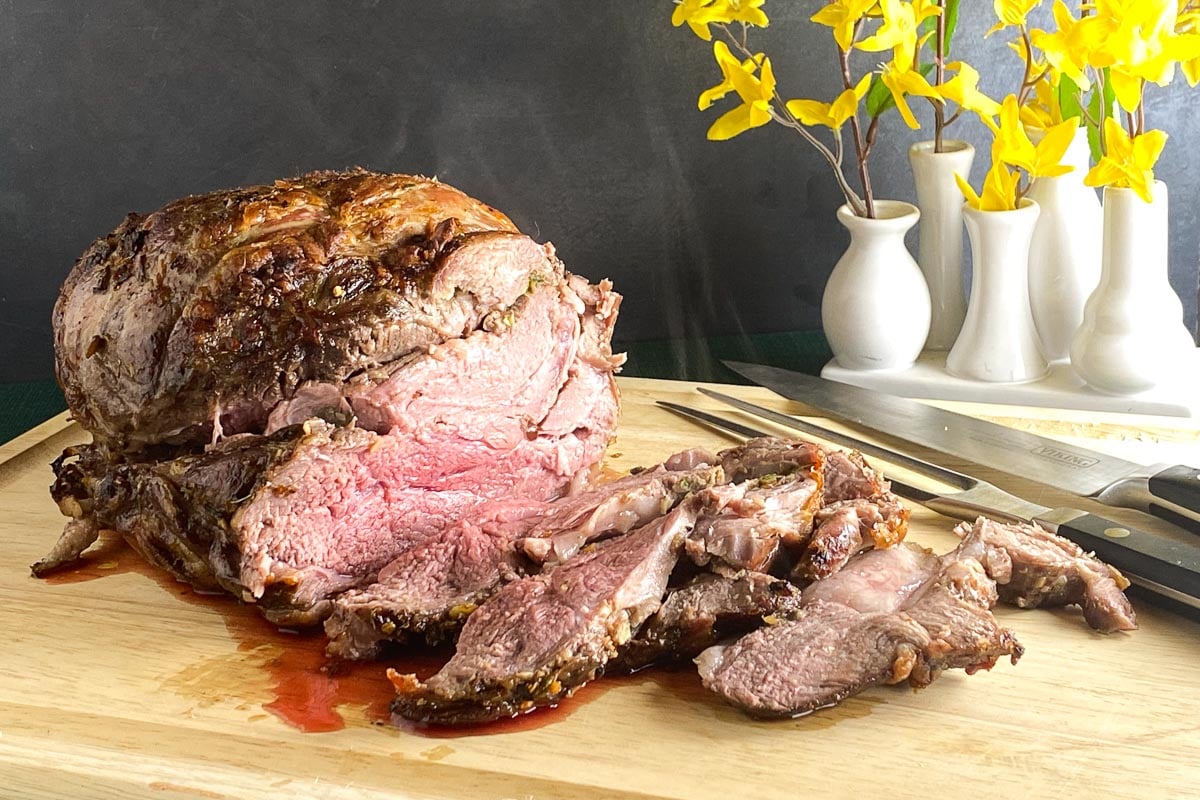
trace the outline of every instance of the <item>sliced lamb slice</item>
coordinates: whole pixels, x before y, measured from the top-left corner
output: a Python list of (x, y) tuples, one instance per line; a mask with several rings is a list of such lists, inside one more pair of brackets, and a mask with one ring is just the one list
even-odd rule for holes
[(701, 448), (690, 448), (675, 453), (663, 462), (663, 466), (669, 470), (678, 471), (694, 469), (699, 466), (720, 464), (720, 460), (708, 451)]
[[(889, 492), (872, 496), (837, 500), (822, 507), (815, 515), (812, 535), (792, 572), (793, 581), (806, 582), (821, 580), (833, 574), (843, 567), (852, 556), (867, 547), (885, 548), (894, 545), (905, 538), (910, 513), (899, 498)], [(851, 484), (846, 482), (839, 485), (844, 489)], [(865, 483), (856, 483), (861, 487), (870, 487)]]
[(427, 682), (389, 670), (389, 676), (397, 690), (392, 711), (411, 720), (448, 724), (475, 722), (519, 714), (560, 700), (600, 674), (616, 652), (660, 605), (666, 584), (699, 509), (697, 501), (689, 500), (658, 520), (539, 575), (509, 583), (471, 615), (462, 630), (454, 657)]
[(772, 615), (787, 616), (794, 614), (800, 605), (800, 590), (788, 582), (760, 572), (743, 571), (730, 576), (702, 572), (687, 584), (669, 594), (661, 607), (630, 642), (622, 648), (618, 662), (611, 668), (632, 672), (656, 663), (691, 659), (723, 637), (743, 633), (762, 624), (763, 617)]
[(961, 546), (980, 561), (996, 583), (1001, 601), (1023, 608), (1046, 606), (1079, 605), (1089, 625), (1102, 633), (1137, 629), (1136, 616), (1123, 590), (1129, 586), (1129, 581), (1117, 570), (1084, 551), (1076, 544), (1034, 525), (999, 523), (980, 516), (973, 525), (962, 522), (954, 531), (964, 540)]
[(1024, 651), (1011, 632), (1001, 628), (987, 608), (994, 596), (978, 583), (990, 583), (977, 563), (959, 549), (941, 558), (916, 546), (906, 545), (862, 554), (838, 573), (805, 589), (803, 608), (796, 618), (753, 632), (731, 645), (708, 648), (696, 659), (704, 685), (755, 716), (799, 716), (833, 704), (873, 684), (907, 681), (915, 688), (924, 687), (948, 668), (990, 669), (1001, 655), (1009, 655), (1014, 665)]
[(769, 571), (779, 555), (786, 549), (795, 550), (806, 542), (812, 530), (814, 514), (820, 504), (820, 484), (807, 468), (783, 477), (771, 474), (737, 484), (718, 486), (707, 491), (720, 496), (719, 511), (702, 514), (686, 544), (687, 555), (696, 563), (703, 566), (710, 563), (733, 570)]
[(897, 614), (863, 614), (839, 603), (816, 601), (804, 607), (796, 619), (753, 631), (733, 644), (708, 648), (696, 659), (703, 685), (756, 717), (796, 717), (834, 704), (876, 683), (896, 683), (908, 678), (930, 640), (927, 631), (911, 618)]

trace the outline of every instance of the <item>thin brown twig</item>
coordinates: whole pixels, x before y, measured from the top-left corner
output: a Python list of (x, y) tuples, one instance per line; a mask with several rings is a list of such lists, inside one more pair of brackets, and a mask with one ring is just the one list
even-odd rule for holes
[[(857, 216), (868, 216), (870, 208), (854, 191), (847, 181), (842, 168), (840, 132), (835, 134), (839, 140), (836, 154), (795, 118), (787, 108), (786, 103), (776, 88), (773, 94), (773, 99), (782, 113), (772, 106), (769, 112), (775, 121), (794, 130), (813, 146), (830, 165), (846, 201)], [(722, 24), (717, 26), (734, 47), (738, 49), (744, 58), (753, 58), (753, 54), (745, 43), (737, 38), (730, 30), (728, 25)], [(743, 24), (743, 34), (747, 28)]]
[[(946, 27), (945, 23), (946, 5), (946, 0), (938, 0), (937, 4), (939, 9), (935, 29), (935, 85), (943, 85), (945, 78), (945, 41)], [(945, 107), (943, 102), (934, 102), (934, 152), (943, 153), (943, 134), (945, 129), (957, 116), (952, 117), (948, 122), (945, 116)]]
[[(854, 147), (857, 159), (858, 173), (868, 217), (875, 218), (873, 195), (867, 161), (868, 153), (865, 146), (865, 139), (856, 113), (849, 118)], [(849, 52), (838, 47), (840, 67), (844, 86), (846, 90), (852, 90), (854, 86), (849, 63)], [(861, 20), (854, 26), (851, 43), (857, 38), (862, 26)]]
[(1025, 66), (1020, 90), (1017, 98), (1018, 106), (1024, 105), (1034, 84), (1031, 80), (1033, 65), (1033, 48), (1027, 25), (1023, 24), (1020, 27), (1021, 36), (1025, 49)]
[(1101, 153), (1107, 153), (1107, 145), (1105, 127), (1105, 120), (1108, 118), (1110, 109), (1105, 101), (1105, 82), (1103, 70), (1097, 69), (1094, 75), (1095, 90), (1099, 99), (1100, 118), (1097, 123), (1098, 136)]
[(1146, 81), (1140, 78), (1139, 93), (1139, 100), (1137, 106), (1136, 135), (1140, 135), (1144, 133), (1145, 127), (1145, 119), (1144, 100)]

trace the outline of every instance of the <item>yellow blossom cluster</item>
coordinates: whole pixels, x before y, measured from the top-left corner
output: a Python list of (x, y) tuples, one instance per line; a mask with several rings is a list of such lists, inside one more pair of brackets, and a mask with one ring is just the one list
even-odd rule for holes
[[(677, 0), (671, 22), (678, 27), (687, 25), (698, 38), (712, 42), (713, 55), (721, 74), (721, 82), (702, 92), (697, 103), (702, 111), (733, 94), (740, 102), (713, 121), (707, 135), (712, 140), (725, 140), (774, 121), (795, 129), (824, 154), (838, 175), (839, 183), (856, 213), (871, 213), (871, 193), (866, 165), (881, 114), (894, 105), (908, 126), (914, 129), (920, 127), (908, 98), (923, 97), (934, 103), (938, 142), (943, 127), (965, 110), (990, 119), (999, 112), (999, 104), (978, 89), (979, 74), (961, 59), (944, 64), (939, 50), (935, 81), (928, 80), (935, 64), (919, 64), (921, 49), (934, 33), (934, 22), (950, 9), (956, 12), (960, 0), (830, 0), (811, 17), (812, 22), (831, 28), (844, 88), (832, 101), (804, 97), (785, 100), (780, 96), (771, 58), (748, 47), (745, 29), (770, 25), (761, 0)], [(842, 129), (849, 125), (866, 201), (860, 201), (842, 175)], [(870, 59), (873, 69), (852, 78), (851, 53), (887, 54)], [(807, 128), (826, 128), (833, 132), (833, 146), (824, 145)], [(944, 110), (950, 103), (958, 108), (947, 120)], [(944, 20), (937, 33), (942, 44), (945, 24)], [(730, 26), (740, 26), (741, 36), (733, 34)], [(714, 27), (725, 36), (715, 38)]]
[(956, 174), (956, 180), (968, 203), (974, 208), (985, 211), (1000, 211), (1017, 209), (1022, 197), (1021, 172), (1026, 173), (1031, 181), (1040, 177), (1053, 177), (1069, 173), (1072, 168), (1061, 163), (1078, 126), (1078, 119), (1072, 118), (1048, 129), (1035, 146), (1020, 119), (1020, 112), (1016, 95), (1010, 94), (1003, 100), (998, 123), (985, 119), (993, 134), (990, 168), (985, 178), (981, 193), (976, 193), (963, 177)]
[[(1054, 0), (1052, 11), (1053, 27), (1027, 30), (1027, 16), (1042, 0), (994, 0), (999, 23), (993, 30), (1014, 26), (1022, 30), (1026, 42), (1013, 45), (1027, 63), (1027, 71), (1043, 76), (1022, 111), (1026, 123), (1044, 127), (1060, 122), (1063, 115), (1054, 89), (1066, 78), (1080, 92), (1096, 92), (1095, 113), (1088, 120), (1098, 137), (1100, 161), (1084, 179), (1089, 186), (1116, 186), (1134, 189), (1145, 201), (1150, 202), (1154, 165), (1166, 142), (1165, 132), (1145, 129), (1143, 100), (1147, 84), (1165, 85), (1171, 82), (1178, 65), (1191, 86), (1200, 82), (1200, 0), (1083, 0), (1074, 14), (1064, 0)], [(1108, 115), (1124, 111), (1125, 123), (1121, 124)], [(1115, 100), (1116, 108), (1109, 108), (1109, 100)]]

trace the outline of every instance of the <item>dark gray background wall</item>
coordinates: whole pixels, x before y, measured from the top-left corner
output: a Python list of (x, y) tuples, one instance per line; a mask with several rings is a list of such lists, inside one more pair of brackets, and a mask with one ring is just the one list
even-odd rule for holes
[[(569, 268), (594, 278), (611, 277), (627, 298), (617, 333), (621, 340), (819, 329), (819, 299), (827, 276), (848, 238), (833, 219), (840, 198), (823, 162), (794, 135), (774, 125), (725, 143), (706, 142), (704, 132), (719, 111), (697, 112), (696, 95), (719, 77), (707, 45), (669, 23), (671, 2), (570, 3), (559, 0), (417, 2), (409, 0), (167, 2), (151, 0), (0, 2), (0, 335), (0, 382), (41, 379), (53, 374), (48, 316), (59, 284), (88, 242), (114, 228), (128, 210), (150, 211), (182, 195), (350, 165), (435, 175), (504, 210), (528, 233), (555, 242)], [(1189, 328), (1196, 324), (1200, 158), (1190, 144), (1200, 131), (1200, 108), (1181, 85), (1151, 93), (1149, 117), (1173, 133), (1159, 172), (1170, 184), (1172, 204), (1172, 283), (1185, 302)], [(771, 0), (772, 26), (754, 39), (772, 56), (784, 95), (832, 98), (837, 91), (833, 46), (826, 32), (805, 21), (821, 2)], [(1014, 87), (1019, 65), (999, 36), (978, 40), (991, 22), (991, 3), (967, 1), (959, 50), (985, 73), (985, 88), (997, 95)], [(879, 196), (912, 199), (905, 149), (918, 137), (891, 119), (873, 161)], [(971, 120), (955, 133), (986, 146), (981, 126)]]

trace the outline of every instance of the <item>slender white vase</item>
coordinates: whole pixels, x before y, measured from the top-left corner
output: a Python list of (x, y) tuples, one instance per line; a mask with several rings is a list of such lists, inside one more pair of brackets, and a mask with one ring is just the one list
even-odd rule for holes
[(917, 260), (926, 280), (931, 300), (931, 322), (926, 347), (931, 350), (947, 350), (952, 346), (961, 328), (965, 315), (966, 299), (964, 290), (962, 196), (954, 178), (955, 173), (968, 178), (975, 151), (969, 143), (955, 140), (945, 140), (942, 153), (935, 152), (933, 141), (916, 143), (909, 148), (909, 159), (913, 173), (920, 216)]
[(1108, 187), (1104, 189), (1102, 266), (1100, 282), (1085, 304), (1083, 323), (1071, 343), (1070, 354), (1074, 370), (1094, 389), (1108, 394), (1131, 394), (1145, 391), (1172, 378), (1185, 354), (1195, 346), (1182, 320), (1182, 305), (1168, 281), (1168, 191), (1163, 181), (1154, 182), (1152, 203), (1145, 203), (1131, 189)]
[(924, 345), (930, 326), (930, 299), (923, 275), (904, 244), (905, 233), (919, 220), (920, 212), (912, 204), (896, 201), (875, 201), (876, 219), (855, 216), (845, 204), (837, 212), (838, 221), (850, 231), (850, 245), (834, 267), (823, 294), (821, 311), (824, 332), (838, 364), (848, 369), (871, 370), (899, 369), (912, 365)]
[(972, 248), (972, 287), (962, 331), (947, 356), (946, 367), (955, 376), (981, 381), (1015, 383), (1033, 381), (1047, 374), (1048, 364), (1041, 350), (1029, 303), (1028, 284), (1028, 261), (1031, 240), (1039, 212), (1037, 204), (1026, 198), (1015, 211), (980, 211), (964, 205), (964, 220)]
[[(1095, 190), (1084, 185), (1083, 180), (1089, 168), (1090, 154), (1086, 129), (1079, 127), (1065, 155), (1064, 163), (1073, 167), (1073, 171), (1062, 176), (1036, 179), (1027, 196), (1038, 204), (1040, 212), (1030, 248), (1029, 263), (1029, 295), (1034, 322), (1046, 357), (1052, 361), (1068, 358), (1072, 338), (1082, 322), (1084, 305), (1100, 278), (1102, 214), (1100, 201)], [(1045, 132), (1030, 129), (1030, 136), (1036, 143)]]

